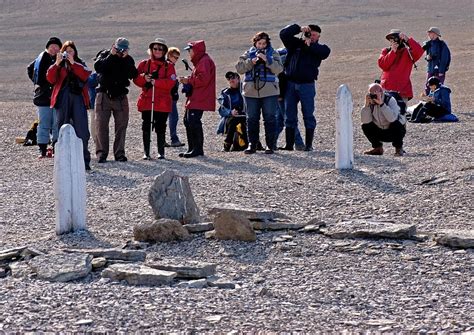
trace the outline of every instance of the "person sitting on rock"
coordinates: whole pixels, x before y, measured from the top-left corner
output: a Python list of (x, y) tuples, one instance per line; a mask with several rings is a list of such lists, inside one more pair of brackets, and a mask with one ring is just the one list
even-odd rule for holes
[[(246, 129), (246, 115), (244, 109), (244, 101), (241, 92), (240, 75), (235, 72), (229, 71), (225, 74), (225, 78), (228, 80), (229, 86), (221, 90), (220, 95), (217, 100), (219, 104), (219, 113), (222, 117), (218, 127), (217, 134), (226, 134), (223, 151), (227, 152), (231, 150), (234, 151), (240, 151), (245, 149), (248, 143)], [(236, 133), (242, 134), (234, 140)], [(244, 143), (238, 143), (241, 138)], [(239, 127), (240, 132), (238, 130)]]
[(372, 145), (372, 149), (363, 153), (370, 155), (383, 155), (383, 142), (391, 142), (395, 149), (395, 156), (404, 156), (403, 143), (403, 139), (406, 133), (406, 120), (405, 116), (400, 114), (400, 108), (394, 98), (385, 93), (381, 85), (377, 83), (373, 83), (369, 85), (368, 93), (365, 98), (365, 104), (361, 111), (362, 130)]
[(433, 120), (427, 117), (432, 117), (436, 120), (445, 118), (446, 115), (452, 114), (450, 95), (452, 90), (448, 87), (443, 85), (438, 77), (434, 76), (428, 79), (428, 83), (430, 90), (429, 95), (422, 94), (422, 98), (425, 102), (420, 103), (415, 109), (410, 120), (412, 122), (428, 122)]

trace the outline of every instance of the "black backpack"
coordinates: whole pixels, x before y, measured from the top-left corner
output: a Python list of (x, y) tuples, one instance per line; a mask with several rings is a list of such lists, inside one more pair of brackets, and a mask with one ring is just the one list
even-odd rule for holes
[(388, 105), (389, 100), (393, 97), (396, 101), (398, 105), (400, 108), (400, 113), (401, 115), (405, 115), (407, 110), (407, 108), (406, 104), (403, 99), (397, 91), (385, 91), (384, 102), (384, 103)]

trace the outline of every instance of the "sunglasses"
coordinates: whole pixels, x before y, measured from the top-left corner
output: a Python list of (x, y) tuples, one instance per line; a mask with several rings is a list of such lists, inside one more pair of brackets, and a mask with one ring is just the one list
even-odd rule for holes
[(162, 47), (153, 47), (153, 50), (158, 51), (163, 51), (166, 50)]

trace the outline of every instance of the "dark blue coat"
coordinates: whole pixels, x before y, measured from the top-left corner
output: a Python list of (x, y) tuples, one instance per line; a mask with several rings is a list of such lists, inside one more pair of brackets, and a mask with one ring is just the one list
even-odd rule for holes
[(443, 107), (450, 114), (452, 113), (450, 96), (451, 92), (450, 88), (443, 85), (439, 85), (441, 86), (438, 88), (431, 94), (434, 98), (434, 103)]
[(423, 46), (426, 52), (432, 59), (428, 60), (427, 68), (427, 72), (436, 74), (441, 73), (446, 73), (449, 68), (451, 58), (449, 49), (446, 43), (438, 38), (433, 40), (426, 41)]
[(319, 42), (313, 43), (309, 46), (306, 45), (302, 39), (295, 36), (301, 32), (301, 27), (295, 23), (287, 26), (280, 31), (280, 37), (284, 45), (288, 51), (287, 58), (285, 64), (285, 73), (288, 78), (288, 80), (297, 83), (311, 83), (317, 80), (320, 65), (322, 60), (327, 59), (330, 53), (330, 48), (323, 44), (319, 44)]

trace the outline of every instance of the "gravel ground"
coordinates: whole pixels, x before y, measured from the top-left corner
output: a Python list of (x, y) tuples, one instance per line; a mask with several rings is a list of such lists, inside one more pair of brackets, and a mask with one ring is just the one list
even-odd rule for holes
[[(214, 133), (219, 118), (214, 113), (205, 113), (206, 157), (186, 160), (178, 158), (179, 148), (167, 148), (165, 161), (142, 161), (140, 119), (135, 107), (137, 92), (134, 88), (130, 95), (131, 117), (127, 141), (128, 163), (92, 164), (92, 172), (87, 174), (87, 217), (89, 233), (57, 237), (54, 232), (53, 160), (37, 160), (36, 148), (13, 144), (15, 137), (24, 135), (35, 113), (27, 91), (24, 67), (36, 51), (27, 53), (13, 40), (0, 55), (11, 64), (1, 63), (0, 140), (1, 179), (0, 188), (0, 250), (16, 246), (27, 245), (49, 253), (62, 249), (121, 246), (133, 237), (132, 225), (153, 220), (147, 197), (153, 178), (165, 169), (173, 169), (189, 177), (195, 199), (205, 221), (210, 205), (222, 202), (281, 211), (300, 224), (316, 218), (328, 223), (357, 218), (392, 220), (398, 223), (416, 224), (418, 231), (433, 233), (442, 229), (472, 230), (474, 165), (472, 139), (474, 133), (473, 106), (469, 96), (474, 87), (468, 69), (473, 67), (472, 36), (473, 20), (465, 18), (465, 11), (474, 5), (469, 1), (461, 1), (454, 6), (435, 1), (446, 19), (447, 39), (453, 53), (453, 65), (447, 81), (453, 89), (453, 107), (461, 122), (454, 124), (408, 124), (405, 158), (394, 157), (388, 144), (385, 156), (368, 158), (361, 153), (370, 146), (360, 130), (359, 102), (368, 81), (377, 74), (375, 60), (384, 42), (383, 37), (363, 43), (360, 35), (349, 40), (341, 31), (359, 31), (365, 39), (371, 32), (360, 9), (351, 20), (352, 6), (333, 0), (318, 9), (328, 33), (324, 37), (333, 49), (332, 59), (323, 64), (318, 89), (318, 125), (314, 152), (278, 152), (273, 155), (220, 152), (222, 139)], [(473, 294), (474, 250), (457, 251), (427, 242), (378, 240), (332, 240), (316, 234), (294, 233), (294, 246), (271, 242), (278, 232), (259, 234), (256, 243), (205, 240), (202, 234), (188, 242), (159, 244), (147, 249), (148, 257), (177, 261), (196, 260), (217, 263), (219, 275), (239, 285), (235, 290), (135, 287), (102, 279), (97, 271), (84, 280), (70, 283), (49, 283), (34, 279), (0, 278), (0, 332), (33, 331), (134, 331), (237, 332), (241, 331), (362, 332), (474, 332)], [(335, 122), (334, 105), (336, 87), (343, 82), (349, 83), (354, 95), (354, 171), (334, 171)], [(433, 1), (421, 1), (416, 6), (403, 0), (384, 14), (397, 23), (408, 3), (413, 7), (400, 24), (420, 33), (433, 24), (428, 19), (418, 20)], [(234, 49), (215, 43), (213, 55), (218, 64), (219, 86), (223, 85), (223, 74), (241, 52), (256, 28), (238, 30)], [(21, 1), (7, 6), (2, 25), (18, 27), (17, 16), (25, 5)], [(218, 18), (203, 5), (199, 17), (209, 21), (210, 37), (221, 36), (214, 30)], [(281, 24), (278, 10), (273, 8), (268, 17), (268, 26), (274, 36)], [(31, 42), (38, 50), (36, 36), (17, 28), (12, 36)], [(423, 81), (423, 61), (411, 78), (419, 92)], [(91, 57), (107, 40), (101, 36), (85, 53)], [(446, 178), (445, 182), (433, 185), (420, 183), (436, 175)], [(289, 20), (302, 11), (299, 3), (286, 14)], [(183, 42), (189, 38), (182, 30), (171, 37)], [(379, 2), (369, 1), (365, 6), (374, 9)], [(371, 19), (381, 24), (382, 19), (370, 12)], [(176, 13), (181, 16), (186, 9), (176, 6)], [(363, 69), (352, 76), (354, 64)], [(94, 2), (96, 11), (106, 10)], [(139, 31), (131, 30), (130, 36), (138, 36)], [(221, 9), (226, 3), (212, 3)], [(108, 38), (117, 34), (106, 30)], [(383, 31), (394, 28), (383, 24)], [(181, 140), (186, 138), (180, 125)], [(13, 56), (21, 50), (20, 60)], [(120, 16), (115, 11), (112, 20)]]

